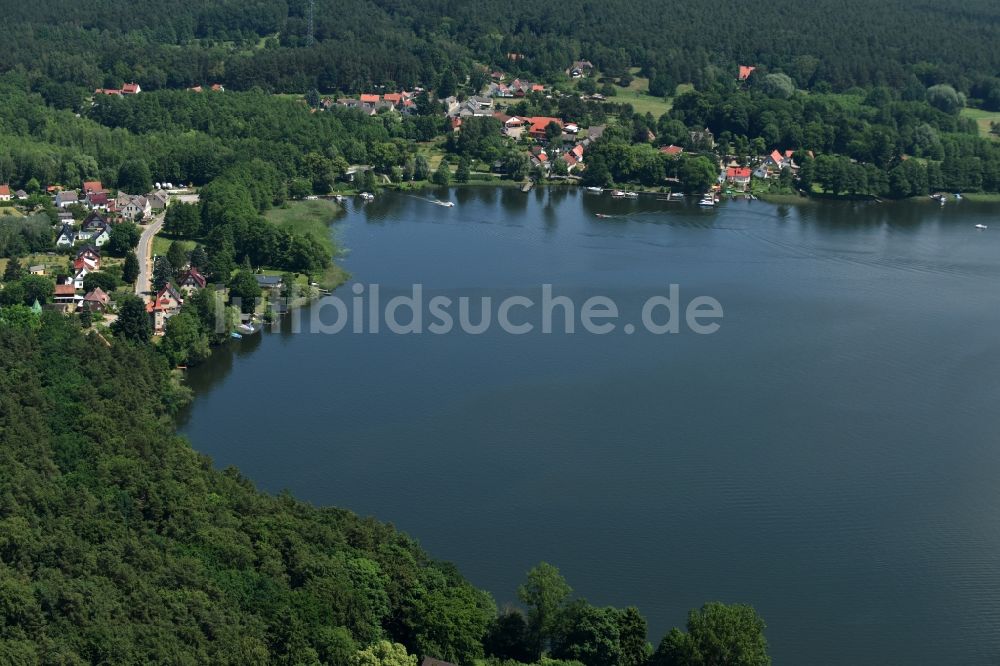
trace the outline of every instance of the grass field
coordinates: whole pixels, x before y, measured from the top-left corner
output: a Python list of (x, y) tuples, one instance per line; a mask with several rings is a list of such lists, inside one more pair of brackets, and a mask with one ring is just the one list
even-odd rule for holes
[(152, 251), (154, 255), (165, 255), (168, 251), (170, 246), (174, 240), (179, 240), (185, 251), (190, 251), (195, 248), (196, 242), (192, 240), (177, 239), (161, 233), (153, 237), (153, 244)]
[(633, 80), (626, 89), (615, 85), (616, 96), (611, 101), (630, 104), (637, 113), (643, 114), (650, 113), (657, 119), (671, 109), (671, 101), (667, 99), (649, 95), (649, 79), (637, 75), (637, 69), (633, 69)]
[(329, 224), (342, 209), (339, 205), (331, 201), (323, 200), (289, 201), (285, 206), (268, 210), (264, 215), (267, 219), (278, 226), (298, 234), (303, 234), (311, 233), (326, 246), (332, 256), (336, 253), (337, 249), (330, 232)]
[(977, 123), (979, 130), (981, 136), (1000, 141), (1000, 137), (990, 132), (991, 128), (991, 123), (995, 122), (1000, 123), (1000, 112), (993, 112), (970, 108), (966, 108), (961, 110), (961, 116), (974, 119)]

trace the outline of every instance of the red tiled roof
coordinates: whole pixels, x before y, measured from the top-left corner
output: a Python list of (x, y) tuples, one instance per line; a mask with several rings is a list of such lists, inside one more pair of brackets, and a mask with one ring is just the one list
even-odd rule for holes
[(10, 196), (11, 192), (10, 191), (9, 185), (5, 184), (0, 184), (0, 196)]
[(668, 145), (660, 148), (660, 152), (665, 154), (671, 156), (679, 155), (683, 153), (683, 148), (679, 146), (673, 145)]
[(739, 80), (743, 81), (747, 80), (752, 73), (756, 68), (755, 66), (751, 66), (739, 65)]
[(360, 94), (360, 101), (363, 103), (376, 103), (381, 100), (379, 94)]
[(727, 167), (726, 178), (749, 178), (751, 174), (751, 169), (746, 167)]
[(530, 117), (523, 119), (531, 125), (530, 130), (531, 133), (544, 133), (547, 126), (553, 122), (557, 123), (560, 128), (563, 127), (563, 123), (560, 119), (552, 117)]
[(72, 284), (57, 284), (54, 288), (54, 296), (74, 296), (76, 292), (75, 286)]
[(386, 102), (390, 102), (394, 104), (399, 104), (403, 99), (403, 95), (400, 93), (389, 93), (382, 96)]
[(121, 92), (124, 94), (135, 94), (139, 92), (139, 84), (135, 83), (127, 83), (123, 85)]
[(83, 190), (85, 193), (92, 192), (97, 193), (103, 191), (103, 187), (101, 181), (83, 181)]

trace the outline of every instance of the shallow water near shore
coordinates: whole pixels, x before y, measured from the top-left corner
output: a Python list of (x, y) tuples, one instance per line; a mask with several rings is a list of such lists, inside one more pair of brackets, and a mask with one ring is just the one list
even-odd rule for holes
[[(969, 202), (825, 203), (797, 207), (734, 200), (711, 210), (646, 197), (625, 202), (574, 190), (463, 188), (434, 194), (458, 204), (447, 209), (415, 196), (386, 192), (370, 203), (353, 202), (332, 230), (349, 253), (343, 263), (361, 285), (379, 284), (384, 299), (409, 292), (415, 282), (431, 293), (477, 297), (536, 296), (543, 283), (579, 302), (593, 295), (608, 295), (633, 322), (644, 300), (678, 284), (682, 300), (711, 295), (725, 310), (716, 334), (508, 334), (494, 326), (481, 335), (316, 334), (273, 331), (228, 345), (187, 376), (197, 395), (180, 430), (219, 466), (236, 465), (261, 487), (388, 520), (418, 539), (433, 556), (455, 562), (473, 583), (491, 591), (500, 604), (512, 601), (525, 570), (542, 559), (558, 565), (577, 593), (595, 604), (637, 605), (648, 619), (654, 646), (669, 627), (683, 624), (687, 610), (710, 600), (751, 603), (765, 619), (775, 664), (996, 664), (1000, 659), (1000, 316), (1000, 205)], [(321, 299), (300, 314), (307, 323)]]

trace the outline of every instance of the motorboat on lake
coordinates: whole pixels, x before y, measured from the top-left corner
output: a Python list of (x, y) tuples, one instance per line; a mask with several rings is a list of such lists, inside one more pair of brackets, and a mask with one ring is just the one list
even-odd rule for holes
[(599, 187), (589, 186), (585, 188), (587, 192), (596, 194), (600, 194), (603, 192), (603, 188)]
[(375, 198), (374, 194), (367, 192), (362, 192), (359, 196), (365, 201), (371, 201)]
[(989, 229), (987, 228), (989, 227), (985, 224), (979, 223), (974, 225), (976, 229), (983, 230)]

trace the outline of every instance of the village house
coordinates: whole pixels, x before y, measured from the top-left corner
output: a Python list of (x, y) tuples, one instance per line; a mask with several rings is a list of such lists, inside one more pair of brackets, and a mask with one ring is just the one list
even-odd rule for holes
[(102, 185), (101, 181), (83, 181), (82, 191), (84, 195), (95, 193), (102, 193), (106, 192)]
[(747, 81), (751, 75), (757, 68), (753, 66), (740, 65), (738, 69), (738, 81)]
[(22, 189), (18, 189), (14, 194), (15, 198), (19, 200), (26, 200), (29, 196), (27, 192)]
[(278, 289), (283, 285), (283, 280), (281, 276), (275, 276), (260, 274), (256, 274), (255, 278), (259, 287), (262, 289)]
[(67, 190), (56, 193), (54, 200), (54, 205), (58, 208), (64, 208), (68, 206), (77, 204), (79, 201), (79, 196), (76, 190)]
[(104, 312), (110, 303), (110, 296), (99, 287), (95, 287), (92, 291), (86, 294), (83, 299), (82, 307), (92, 312)]
[(77, 289), (73, 283), (62, 283), (55, 285), (53, 293), (53, 302), (67, 306), (74, 310), (83, 302), (83, 296), (77, 294)]
[(74, 261), (74, 270), (79, 270), (85, 267), (92, 271), (99, 271), (101, 268), (101, 255), (97, 248), (92, 246), (88, 246), (83, 248), (78, 252)]
[(46, 274), (46, 270), (44, 265), (40, 264), (30, 266), (28, 270), (30, 275), (37, 275), (42, 276)]
[(741, 190), (746, 190), (750, 183), (751, 179), (751, 169), (748, 167), (728, 167), (726, 170), (726, 182), (730, 183), (735, 188)]
[(579, 60), (573, 62), (571, 66), (566, 70), (566, 74), (573, 78), (581, 78), (589, 74), (594, 68), (593, 64), (588, 60)]
[[(146, 197), (137, 195), (129, 197), (126, 194), (127, 200), (124, 205), (119, 205), (118, 209), (122, 216), (130, 220), (146, 218), (151, 214), (151, 206), (149, 201)], [(119, 203), (122, 197), (119, 195)]]
[(75, 272), (71, 279), (73, 285), (76, 290), (82, 290), (84, 287), (83, 283), (85, 277), (93, 271), (84, 266), (76, 271)]
[(185, 296), (195, 291), (205, 288), (207, 281), (205, 277), (194, 267), (190, 267), (179, 282), (180, 290)]
[(88, 207), (92, 210), (98, 210), (107, 211), (110, 204), (110, 199), (107, 192), (91, 192), (86, 195), (86, 202)]
[(556, 123), (561, 130), (563, 127), (563, 123), (561, 119), (552, 117), (531, 117), (523, 119), (529, 124), (529, 135), (533, 138), (542, 140), (546, 139), (546, 128), (552, 123)]
[(662, 153), (670, 157), (679, 157), (684, 152), (682, 147), (671, 144), (672, 145), (667, 146), (663, 146), (658, 150)]
[(11, 192), (9, 185), (5, 184), (0, 184), (0, 201), (10, 201), (12, 197)]
[(183, 300), (180, 294), (174, 286), (168, 282), (155, 296), (151, 302), (147, 305), (147, 312), (152, 318), (154, 331), (158, 334), (164, 331), (166, 321), (180, 310)]
[(56, 237), (56, 247), (69, 247), (73, 245), (77, 242), (77, 232), (75, 228), (69, 224), (64, 224), (60, 229)]
[(127, 83), (122, 86), (121, 93), (124, 95), (133, 95), (137, 94), (141, 92), (141, 88), (139, 84), (134, 82), (132, 83)]
[(164, 189), (159, 189), (146, 195), (146, 197), (149, 202), (151, 211), (157, 213), (165, 210), (169, 202), (169, 195)]

